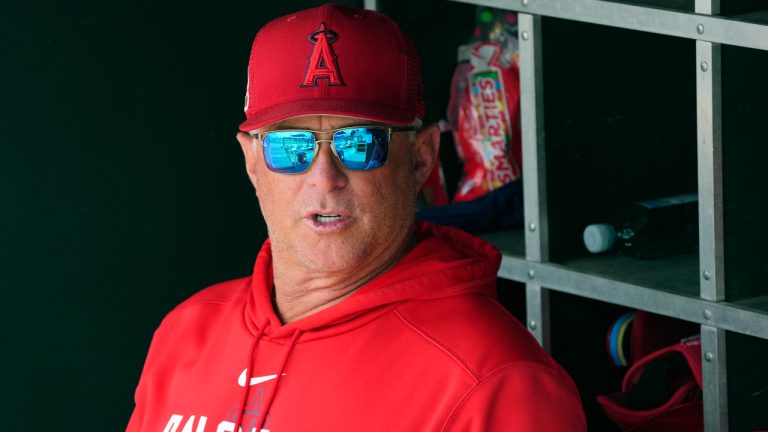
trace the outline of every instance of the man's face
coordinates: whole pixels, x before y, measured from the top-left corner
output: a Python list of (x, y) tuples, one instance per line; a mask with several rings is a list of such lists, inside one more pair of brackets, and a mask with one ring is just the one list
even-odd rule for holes
[[(240, 133), (238, 137), (245, 155), (247, 171), (256, 191), (268, 229), (275, 261), (284, 267), (281, 271), (310, 271), (318, 275), (335, 273), (364, 276), (392, 265), (410, 246), (416, 193), (431, 170), (436, 155), (438, 135), (435, 127), (421, 131), (414, 142), (410, 141), (408, 132), (393, 132), (389, 148), (389, 159), (385, 166), (367, 171), (352, 171), (343, 167), (333, 153), (328, 142), (321, 142), (314, 160), (308, 170), (299, 174), (281, 174), (270, 171), (265, 164), (261, 144), (246, 134)], [(346, 117), (322, 116), (300, 116), (257, 130), (261, 132), (282, 129), (330, 130), (353, 125), (374, 124), (368, 121)], [(330, 134), (318, 135), (317, 139), (330, 139)]]

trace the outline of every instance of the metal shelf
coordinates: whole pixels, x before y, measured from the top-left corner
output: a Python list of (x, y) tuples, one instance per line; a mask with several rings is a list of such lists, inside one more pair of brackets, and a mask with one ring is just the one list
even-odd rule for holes
[(642, 260), (615, 254), (604, 254), (571, 259), (559, 264), (571, 269), (585, 273), (604, 277), (608, 279), (623, 281), (631, 284), (669, 293), (698, 298), (700, 293), (698, 254), (693, 253), (649, 260)]
[(464, 3), (500, 8), (541, 16), (559, 18), (685, 38), (763, 50), (768, 50), (768, 27), (760, 24), (768, 21), (768, 11), (744, 14), (733, 17), (712, 16), (674, 10), (600, 0), (460, 0)]
[(656, 313), (747, 335), (768, 339), (768, 296), (733, 303), (708, 301), (698, 297), (696, 255), (686, 255), (651, 261), (636, 260), (628, 257), (606, 255), (576, 259), (562, 263), (539, 263), (526, 260), (522, 254), (523, 242), (522, 229), (506, 232), (488, 234), (482, 237), (499, 248), (503, 255), (502, 263), (499, 273), (500, 277), (524, 283), (534, 283), (556, 291)]
[[(722, 45), (768, 51), (768, 11), (754, 11), (761, 6), (757, 1), (723, 4), (718, 0), (458, 0), (466, 3), (506, 9), (519, 12), (521, 115), (525, 189), (525, 228), (503, 233), (488, 234), (484, 237), (499, 248), (503, 255), (499, 276), (526, 284), (526, 310), (529, 330), (547, 350), (550, 344), (549, 290), (651, 312), (701, 324), (704, 430), (711, 432), (744, 428), (744, 421), (761, 411), (758, 406), (750, 406), (729, 419), (728, 398), (748, 389), (743, 384), (732, 388), (728, 383), (727, 354), (737, 352), (744, 344), (734, 336), (735, 351), (726, 348), (727, 333), (731, 332), (759, 338), (757, 345), (768, 350), (768, 296), (756, 278), (725, 278), (725, 257), (723, 125)], [(549, 214), (550, 200), (563, 200), (546, 186), (552, 179), (547, 173), (548, 164), (555, 155), (549, 155), (544, 135), (548, 110), (544, 107), (543, 36), (551, 21), (548, 17), (694, 40), (695, 61), (690, 64), (690, 78), (696, 85), (696, 151), (699, 204), (699, 253), (650, 261), (643, 261), (615, 255), (573, 257), (558, 261), (550, 251), (554, 239), (550, 236), (551, 227), (562, 228)], [(753, 289), (735, 290), (742, 279)], [(754, 377), (762, 386), (768, 378), (755, 373)], [(631, 41), (634, 34), (619, 38)], [(756, 74), (748, 81), (761, 79)]]

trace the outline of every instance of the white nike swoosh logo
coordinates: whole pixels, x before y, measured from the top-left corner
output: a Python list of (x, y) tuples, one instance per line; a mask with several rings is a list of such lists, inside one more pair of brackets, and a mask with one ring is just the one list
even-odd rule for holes
[[(272, 374), (274, 375), (270, 375), (255, 377), (251, 377), (249, 386), (251, 386), (266, 382), (271, 380), (277, 378), (277, 374)], [(247, 367), (240, 375), (238, 379), (238, 386), (245, 387), (247, 376)], [(282, 374), (284, 377), (285, 373)]]

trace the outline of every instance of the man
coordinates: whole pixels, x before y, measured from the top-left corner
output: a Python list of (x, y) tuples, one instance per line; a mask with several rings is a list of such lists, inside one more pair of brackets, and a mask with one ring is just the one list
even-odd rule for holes
[(433, 126), (418, 130), (424, 111), (420, 68), (413, 44), (390, 19), (376, 12), (326, 5), (273, 20), (256, 35), (251, 54), (244, 122), (237, 137), (268, 228), (269, 237), (258, 256), (252, 276), (216, 285), (197, 294), (171, 312), (156, 332), (136, 394), (136, 406), (127, 431), (197, 432), (250, 431), (535, 431), (582, 431), (585, 425), (577, 390), (565, 372), (541, 349), (523, 327), (493, 299), (500, 255), (491, 245), (455, 229), (414, 222), (414, 197), (436, 161), (439, 131)]

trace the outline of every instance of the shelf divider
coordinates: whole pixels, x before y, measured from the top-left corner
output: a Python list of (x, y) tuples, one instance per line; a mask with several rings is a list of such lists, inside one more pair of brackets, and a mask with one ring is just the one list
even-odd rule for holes
[(721, 81), (721, 46), (710, 42), (696, 41), (697, 128), (699, 209), (699, 237), (701, 292), (701, 297), (713, 301), (721, 301), (725, 299), (723, 207), (722, 118)]
[[(522, 13), (518, 17), (518, 38), (520, 45), (520, 91), (523, 168), (525, 173), (524, 192), (525, 236), (525, 254), (527, 259), (538, 262), (545, 262), (549, 260), (549, 232), (547, 212), (544, 130), (541, 17)], [(550, 350), (549, 290), (535, 283), (526, 283), (526, 301), (527, 327), (546, 351)]]
[(727, 395), (728, 391), (726, 360), (726, 334), (724, 330), (702, 324), (701, 329), (702, 353), (703, 407), (704, 415), (704, 432), (729, 432)]
[[(721, 44), (697, 39), (696, 44), (697, 139), (698, 180), (699, 198), (699, 246), (700, 294), (702, 299), (717, 302), (725, 300), (724, 247), (722, 136)], [(706, 432), (728, 431), (728, 397), (726, 355), (726, 331), (707, 325), (701, 325), (704, 427)], [(700, 14), (712, 16), (720, 13), (720, 0), (695, 0), (695, 11)]]
[(538, 262), (545, 262), (549, 260), (549, 234), (547, 196), (546, 152), (544, 138), (543, 64), (542, 48), (541, 17), (522, 13), (518, 15), (520, 50), (520, 91), (523, 169), (525, 178), (523, 185), (524, 190), (525, 242), (526, 258)]
[(526, 283), (526, 303), (527, 327), (544, 349), (549, 352), (551, 347), (549, 302), (550, 292), (548, 289), (532, 283)]

